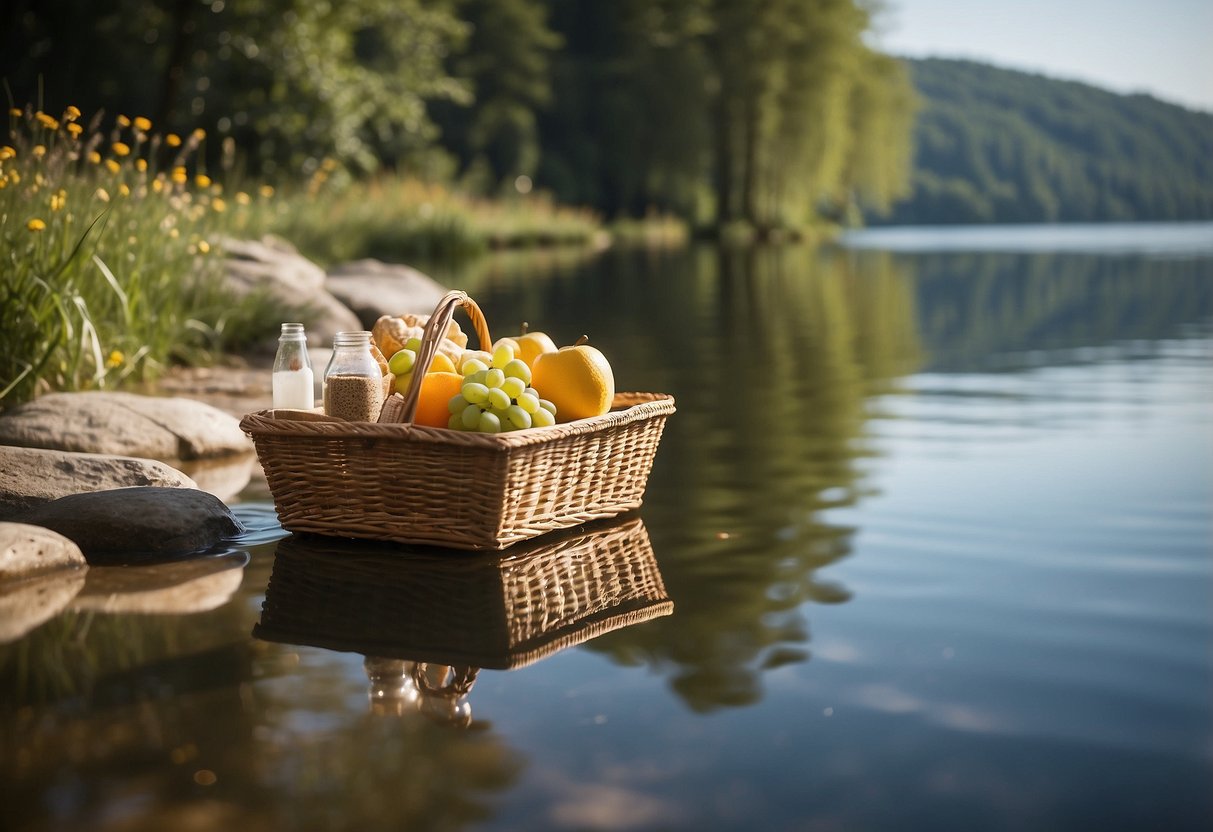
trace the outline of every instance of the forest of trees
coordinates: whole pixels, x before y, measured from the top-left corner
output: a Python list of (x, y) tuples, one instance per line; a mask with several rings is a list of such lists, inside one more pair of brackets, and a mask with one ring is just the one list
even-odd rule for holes
[(1117, 221), (1213, 219), (1213, 114), (1197, 112), (1144, 95), (1121, 95), (1090, 86), (966, 61), (931, 59), (908, 61), (915, 86), (923, 102), (916, 124), (913, 195), (883, 217), (874, 212), (869, 221), (923, 224), (983, 222)]
[(860, 0), (153, 0), (16, 0), (0, 13), (0, 72), (17, 107), (31, 102), (51, 112), (72, 103), (86, 110), (145, 115), (165, 129), (207, 128), (210, 154), (229, 136), (247, 152), (245, 163), (259, 174), (285, 179), (308, 174), (330, 157), (356, 176), (387, 168), (443, 179), (486, 194), (512, 189), (522, 176), (566, 202), (594, 207), (607, 216), (638, 216), (654, 210), (678, 214), (699, 224), (738, 223), (762, 230), (797, 229), (821, 220), (854, 217), (859, 203), (882, 208), (907, 192), (915, 99), (903, 63), (869, 49), (864, 40), (871, 14)]

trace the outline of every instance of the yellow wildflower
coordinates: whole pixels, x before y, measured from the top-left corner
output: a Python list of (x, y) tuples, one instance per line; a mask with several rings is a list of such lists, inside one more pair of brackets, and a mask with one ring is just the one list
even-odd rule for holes
[(221, 198), (217, 197), (213, 199), (211, 204), (214, 211), (220, 213), (224, 212), (226, 209), (226, 202)]
[(36, 113), (35, 117), (45, 128), (52, 130), (58, 129), (59, 123), (56, 119), (40, 111)]
[(4, 189), (8, 184), (8, 180), (7, 176), (0, 175), (0, 189)]
[(187, 180), (186, 168), (182, 166), (178, 166), (173, 169), (172, 174), (172, 182), (179, 184), (185, 184)]
[(195, 178), (196, 185), (200, 188), (206, 188), (210, 186), (212, 181), (206, 174), (198, 174)]
[(10, 184), (16, 185), (20, 183), (21, 177), (18, 171), (14, 170), (8, 173), (8, 177)]
[(59, 191), (51, 196), (50, 205), (52, 212), (57, 212), (64, 207), (66, 200), (66, 192), (64, 189), (60, 189)]
[(274, 192), (274, 188), (269, 185), (263, 185), (259, 187), (259, 192), (262, 197), (268, 198), (273, 196)]
[(236, 202), (240, 205), (245, 206), (251, 204), (251, 199), (248, 193), (242, 191), (236, 193), (235, 198)]
[(200, 240), (197, 245), (198, 251), (204, 254), (210, 252), (210, 247), (208, 242), (204, 240)]
[(107, 368), (114, 368), (119, 366), (124, 362), (125, 358), (124, 354), (118, 350), (113, 350), (108, 357), (105, 363)]
[(144, 132), (151, 130), (152, 124), (148, 118), (141, 116), (134, 118), (133, 123), (135, 129)]
[(164, 180), (158, 176), (152, 183), (152, 188), (155, 193), (159, 193), (163, 190), (164, 184)]
[(15, 158), (16, 152), (14, 148), (10, 146), (2, 146), (0, 149), (0, 161)]
[(169, 236), (174, 239), (178, 238), (180, 233), (178, 228), (174, 227), (168, 230)]
[(126, 144), (122, 142), (114, 142), (112, 145), (112, 150), (116, 156), (124, 157), (130, 154), (130, 147)]
[(125, 183), (121, 183), (118, 188), (119, 195), (124, 197), (129, 196), (131, 192), (129, 186)]
[(32, 232), (40, 232), (46, 229), (46, 224), (41, 218), (31, 218), (26, 225), (27, 229)]
[(96, 192), (95, 191), (95, 196), (103, 202), (110, 202), (110, 196), (108, 192), (103, 188), (98, 188)]
[(165, 143), (170, 147), (177, 147), (181, 145), (182, 141), (179, 135), (172, 133), (168, 133), (165, 138)]
[(192, 134), (194, 139), (200, 141), (205, 138), (206, 132), (203, 128), (199, 127), (194, 130)]
[(99, 152), (94, 150), (90, 152), (88, 158), (89, 162), (96, 165), (101, 163), (102, 158)]
[(9, 115), (13, 117), (20, 117), (24, 114), (22, 110), (14, 107), (9, 109)]
[(67, 131), (74, 137), (78, 137), (83, 133), (83, 128), (80, 124), (72, 122), (66, 125)]
[(128, 127), (131, 125), (131, 121), (129, 117), (123, 114), (119, 114), (116, 119), (116, 123), (121, 127)]
[(140, 172), (146, 172), (148, 166), (147, 159), (140, 158), (135, 161), (135, 165), (136, 169)]
[(64, 120), (71, 122), (80, 118), (81, 112), (75, 105), (69, 105), (65, 110), (63, 116)]
[(105, 161), (106, 168), (112, 173), (117, 174), (120, 170), (120, 165), (115, 159), (109, 159)]
[(42, 158), (46, 153), (46, 147), (43, 145), (35, 145), (32, 149), (32, 155), (36, 158)]

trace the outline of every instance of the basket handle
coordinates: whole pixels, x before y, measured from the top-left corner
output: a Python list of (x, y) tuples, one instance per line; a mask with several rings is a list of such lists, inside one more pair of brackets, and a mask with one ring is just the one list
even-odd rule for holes
[(387, 397), (378, 418), (378, 422), (393, 422), (412, 423), (414, 419), (423, 376), (437, 352), (440, 342), (444, 338), (456, 308), (461, 306), (467, 314), (475, 330), (481, 349), (486, 350), (491, 347), (491, 338), (485, 317), (476, 302), (462, 290), (451, 290), (444, 295), (425, 325), (422, 337), (422, 343), (417, 357), (409, 386), (402, 403), (393, 395)]

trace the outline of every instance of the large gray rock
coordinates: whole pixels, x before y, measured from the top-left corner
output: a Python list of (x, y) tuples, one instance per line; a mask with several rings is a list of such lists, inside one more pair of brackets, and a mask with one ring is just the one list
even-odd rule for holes
[(288, 243), (276, 237), (268, 236), (258, 241), (227, 239), (222, 241), (225, 258), (226, 283), (237, 298), (256, 292), (263, 292), (283, 304), (285, 317), (287, 309), (301, 311), (291, 314), (291, 319), (300, 319), (305, 325), (310, 345), (320, 345), (330, 340), (333, 332), (362, 329), (358, 316), (327, 291), (324, 271), (317, 265), (301, 255)]
[(447, 290), (425, 274), (406, 265), (392, 264), (372, 259), (366, 259), (343, 264), (329, 271), (326, 283), (327, 290), (356, 314), (365, 328), (369, 330), (381, 315), (431, 314)]
[(66, 536), (37, 524), (10, 522), (0, 522), (0, 581), (31, 577), (58, 570), (80, 568), (88, 565), (79, 546)]
[(252, 451), (251, 443), (239, 428), (239, 420), (216, 408), (190, 399), (143, 396), (128, 393), (85, 392), (50, 394), (15, 408), (0, 418), (0, 444), (166, 460), (191, 460)]
[(69, 495), (37, 506), (18, 516), (20, 522), (51, 529), (76, 542), (91, 565), (145, 564), (178, 559), (207, 549), (244, 532), (244, 526), (216, 496), (199, 490), (148, 486)]
[(70, 494), (136, 486), (197, 487), (193, 479), (177, 469), (159, 461), (123, 456), (70, 452), (0, 445), (0, 518), (7, 517), (32, 506)]

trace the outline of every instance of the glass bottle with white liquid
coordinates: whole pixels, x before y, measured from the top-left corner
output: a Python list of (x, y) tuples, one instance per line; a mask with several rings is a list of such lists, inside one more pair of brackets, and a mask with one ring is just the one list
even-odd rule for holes
[(306, 337), (302, 323), (282, 323), (278, 348), (273, 367), (273, 408), (278, 409), (294, 409), (311, 410), (315, 407), (314, 376), (307, 350)]

